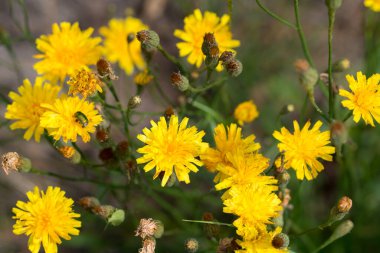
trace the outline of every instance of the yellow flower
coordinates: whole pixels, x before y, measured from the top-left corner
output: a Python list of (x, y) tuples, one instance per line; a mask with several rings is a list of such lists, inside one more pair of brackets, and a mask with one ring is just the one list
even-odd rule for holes
[(380, 87), (379, 83), (380, 79), (380, 74), (373, 75), (367, 80), (365, 75), (362, 74), (362, 72), (357, 72), (357, 81), (353, 76), (349, 75), (346, 76), (347, 81), (349, 82), (349, 86), (352, 92), (351, 93), (343, 89), (338, 90), (340, 95), (349, 99), (342, 101), (342, 105), (350, 110), (353, 110), (354, 121), (358, 122), (362, 117), (366, 124), (371, 124), (369, 125), (374, 126), (373, 117), (380, 124)]
[(102, 117), (95, 108), (94, 104), (77, 97), (65, 97), (67, 98), (56, 99), (53, 104), (42, 104), (42, 107), (46, 109), (46, 110), (41, 117), (41, 126), (47, 129), (50, 135), (56, 140), (62, 138), (64, 142), (72, 141), (77, 142), (77, 135), (81, 136), (84, 142), (88, 142), (90, 139), (89, 133), (94, 133), (96, 129), (95, 128), (98, 124), (102, 122)]
[[(221, 179), (219, 183), (215, 185), (216, 190), (220, 190), (232, 187), (236, 185), (242, 186), (252, 184), (252, 183), (259, 184), (269, 185), (276, 184), (278, 181), (271, 176), (264, 176), (263, 173), (265, 169), (269, 167), (269, 159), (258, 153), (255, 153), (250, 155), (246, 155), (240, 150), (234, 151), (236, 152), (227, 153), (226, 158), (232, 165), (221, 165), (217, 167), (217, 170), (224, 175)], [(273, 191), (279, 188), (275, 185), (271, 186)]]
[(197, 157), (205, 151), (209, 144), (202, 142), (202, 137), (206, 134), (202, 131), (198, 131), (195, 126), (187, 127), (188, 119), (185, 117), (180, 124), (177, 116), (172, 115), (168, 125), (164, 117), (161, 117), (158, 123), (151, 121), (151, 129), (146, 128), (142, 129), (144, 134), (140, 134), (136, 137), (141, 141), (145, 143), (144, 147), (138, 149), (137, 152), (145, 155), (137, 159), (137, 164), (148, 163), (143, 167), (146, 172), (156, 168), (154, 179), (162, 173), (164, 173), (161, 185), (165, 186), (169, 178), (172, 174), (174, 170), (178, 180), (187, 183), (191, 182), (188, 175), (190, 171), (197, 172), (198, 170), (197, 166), (203, 166), (202, 162)]
[(141, 46), (139, 41), (134, 38), (137, 32), (148, 29), (148, 27), (140, 21), (142, 20), (132, 17), (128, 17), (124, 19), (111, 19), (109, 22), (108, 27), (101, 27), (99, 32), (104, 38), (104, 55), (109, 61), (113, 63), (118, 62), (120, 67), (124, 70), (127, 75), (131, 75), (133, 73), (135, 66), (139, 69), (144, 69), (146, 65), (143, 56), (141, 52)]
[(140, 72), (134, 77), (134, 81), (136, 85), (140, 85), (143, 86), (148, 84), (152, 81), (154, 77), (153, 76), (149, 74), (147, 70), (145, 70)]
[(369, 8), (376, 12), (380, 12), (380, 0), (364, 0), (364, 5)]
[(223, 204), (225, 205), (222, 212), (236, 214), (239, 218), (234, 221), (233, 224), (237, 229), (237, 234), (241, 236), (246, 240), (254, 240), (261, 232), (266, 230), (266, 224), (272, 224), (271, 219), (278, 216), (280, 210), (282, 210), (281, 201), (276, 194), (272, 192), (273, 188), (274, 187), (265, 185), (252, 183), (254, 184), (240, 186), (238, 185), (232, 187), (228, 190), (230, 197), (224, 200)]
[(209, 171), (214, 172), (216, 171), (218, 165), (222, 164), (227, 165), (231, 165), (226, 156), (228, 152), (232, 152), (240, 148), (244, 154), (250, 154), (260, 149), (260, 144), (254, 142), (255, 138), (253, 134), (243, 139), (241, 133), (242, 129), (235, 124), (231, 124), (226, 130), (225, 126), (223, 124), (219, 124), (214, 130), (214, 136), (216, 148), (208, 148), (205, 153), (201, 155), (201, 159), (204, 164)]
[[(188, 56), (187, 61), (199, 68), (205, 58), (202, 52), (202, 48), (203, 38), (206, 33), (213, 33), (219, 48), (220, 53), (221, 53), (227, 50), (232, 51), (232, 48), (238, 47), (241, 43), (237, 40), (233, 40), (229, 25), (230, 19), (230, 15), (224, 15), (220, 18), (214, 13), (206, 11), (203, 16), (199, 9), (195, 9), (193, 14), (192, 14), (184, 18), (184, 30), (175, 29), (174, 35), (184, 41), (176, 44), (181, 57)], [(220, 64), (218, 70), (221, 70)]]
[(238, 121), (239, 125), (244, 125), (244, 123), (249, 123), (251, 122), (258, 117), (259, 113), (258, 113), (256, 105), (254, 104), (252, 100), (250, 100), (239, 104), (235, 109), (234, 114), (235, 119)]
[(27, 192), (28, 202), (18, 201), (17, 200), (16, 207), (11, 210), (16, 215), (12, 217), (17, 221), (12, 228), (15, 235), (25, 234), (29, 236), (28, 247), (32, 253), (38, 253), (42, 243), (45, 253), (57, 253), (57, 244), (61, 244), (61, 238), (67, 240), (71, 239), (70, 235), (78, 235), (80, 230), (76, 229), (81, 227), (81, 222), (74, 219), (80, 217), (80, 214), (73, 212), (72, 206), (74, 202), (71, 198), (65, 197), (65, 192), (58, 187), (53, 187), (49, 186), (45, 194), (43, 191), (40, 192), (38, 187), (35, 187), (33, 192), (31, 191)]
[(69, 94), (75, 95), (79, 93), (80, 94), (85, 98), (92, 95), (97, 91), (101, 93), (103, 84), (97, 76), (97, 75), (92, 72), (93, 71), (88, 71), (85, 69), (81, 69), (78, 71), (76, 71), (76, 73), (72, 75), (67, 83), (70, 87), (69, 90)]
[(46, 111), (41, 105), (41, 103), (53, 103), (58, 96), (61, 87), (42, 82), (44, 78), (37, 77), (33, 86), (28, 79), (23, 80), (23, 85), (18, 88), (19, 94), (10, 91), (9, 96), (13, 102), (7, 106), (7, 110), (5, 114), (5, 118), (17, 121), (10, 125), (11, 130), (18, 129), (27, 129), (23, 138), (29, 141), (34, 134), (34, 139), (38, 142), (40, 141), (40, 137), (44, 130), (40, 125), (40, 117)]
[(278, 148), (280, 152), (284, 152), (285, 168), (291, 167), (296, 171), (297, 179), (303, 180), (305, 176), (307, 180), (312, 180), (319, 174), (317, 173), (324, 169), (323, 165), (318, 160), (318, 158), (328, 161), (332, 161), (332, 157), (331, 154), (335, 153), (335, 147), (329, 146), (330, 142), (330, 131), (326, 131), (322, 132), (319, 130), (322, 125), (322, 121), (317, 121), (313, 128), (309, 130), (310, 122), (307, 122), (301, 131), (297, 121), (293, 121), (294, 129), (294, 134), (292, 134), (284, 127), (281, 128), (281, 133), (276, 130), (273, 134), (274, 138), (280, 141)]
[(91, 38), (91, 34), (93, 33), (93, 28), (89, 28), (83, 31), (82, 32), (77, 22), (72, 25), (66, 21), (59, 24), (55, 23), (52, 26), (52, 34), (42, 36), (36, 40), (37, 49), (42, 53), (34, 56), (41, 61), (35, 63), (34, 68), (38, 74), (43, 75), (44, 78), (54, 83), (58, 81), (62, 83), (67, 75), (71, 75), (78, 69), (95, 64), (101, 55), (101, 48), (98, 44), (102, 41), (99, 37)]
[(260, 233), (257, 239), (246, 241), (237, 241), (239, 245), (240, 245), (242, 249), (240, 250), (235, 250), (235, 253), (284, 253), (288, 252), (288, 248), (278, 249), (274, 247), (273, 248), (272, 242), (274, 237), (280, 233), (281, 233), (281, 229), (282, 228), (278, 227), (273, 231), (269, 232), (265, 231), (260, 232)]

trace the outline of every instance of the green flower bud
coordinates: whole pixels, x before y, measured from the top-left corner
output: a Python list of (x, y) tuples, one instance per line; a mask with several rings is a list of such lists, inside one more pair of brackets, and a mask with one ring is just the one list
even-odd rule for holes
[(227, 71), (231, 76), (236, 77), (240, 75), (242, 73), (243, 67), (242, 63), (238, 60), (237, 59), (233, 59), (231, 60), (225, 64), (223, 64)]
[(153, 52), (157, 49), (160, 44), (160, 40), (159, 36), (155, 31), (149, 30), (143, 30), (139, 32), (138, 32), (136, 36), (137, 38), (141, 43), (141, 45), (142, 49), (148, 52)]
[(329, 10), (330, 9), (335, 10), (339, 8), (342, 4), (342, 0), (326, 0), (325, 3)]
[(186, 91), (189, 87), (189, 81), (186, 76), (181, 75), (179, 72), (173, 72), (171, 75), (171, 84), (176, 87), (181, 91)]
[(111, 215), (108, 219), (107, 222), (114, 226), (118, 226), (119, 225), (123, 222), (124, 222), (125, 218), (125, 211), (121, 209), (116, 209)]

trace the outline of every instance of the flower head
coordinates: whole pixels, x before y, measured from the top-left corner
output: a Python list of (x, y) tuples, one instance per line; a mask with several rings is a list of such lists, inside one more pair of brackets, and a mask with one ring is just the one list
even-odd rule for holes
[(62, 243), (61, 238), (67, 240), (71, 239), (70, 235), (78, 235), (79, 231), (77, 228), (81, 227), (81, 222), (74, 219), (80, 217), (80, 214), (73, 212), (72, 207), (74, 202), (72, 199), (65, 197), (65, 192), (58, 187), (54, 187), (48, 186), (46, 194), (37, 187), (32, 191), (27, 192), (28, 202), (18, 201), (12, 211), (15, 215), (12, 217), (17, 221), (13, 227), (13, 231), (15, 235), (25, 234), (30, 236), (28, 243), (29, 250), (33, 253), (38, 253), (42, 244), (46, 253), (57, 253), (57, 244)]
[(364, 0), (364, 5), (369, 8), (376, 12), (380, 12), (380, 0)]
[(141, 51), (141, 46), (139, 41), (135, 37), (136, 33), (142, 30), (148, 29), (148, 27), (139, 19), (132, 17), (128, 17), (124, 19), (111, 19), (109, 22), (108, 27), (101, 27), (99, 32), (104, 38), (104, 55), (109, 61), (113, 63), (118, 62), (120, 67), (124, 70), (126, 74), (130, 75), (133, 73), (135, 66), (139, 69), (144, 69), (146, 65)]
[(281, 201), (276, 194), (272, 192), (273, 188), (274, 187), (265, 185), (252, 183), (254, 184), (240, 186), (237, 185), (229, 189), (229, 193), (230, 197), (224, 200), (224, 206), (223, 212), (236, 214), (239, 218), (234, 221), (233, 224), (237, 229), (237, 234), (241, 236), (246, 240), (252, 240), (257, 237), (259, 233), (266, 230), (266, 225), (273, 223), (269, 220), (277, 216), (282, 209), (281, 205)]
[(40, 116), (47, 110), (40, 105), (43, 103), (53, 103), (58, 96), (60, 90), (59, 86), (48, 84), (50, 83), (44, 83), (42, 77), (37, 77), (33, 86), (28, 79), (24, 79), (23, 85), (18, 88), (19, 94), (10, 91), (9, 96), (13, 102), (7, 106), (7, 110), (5, 114), (5, 119), (17, 120), (9, 126), (12, 130), (17, 129), (26, 129), (23, 139), (30, 140), (34, 134), (35, 141), (39, 142), (44, 129), (40, 124)]
[(80, 94), (85, 98), (92, 95), (97, 91), (101, 93), (103, 84), (100, 80), (95, 73), (92, 72), (85, 69), (81, 69), (72, 75), (67, 83), (70, 87), (69, 90), (69, 94), (76, 95), (76, 94)]
[(198, 170), (197, 166), (203, 165), (201, 161), (197, 157), (205, 151), (209, 144), (202, 142), (202, 137), (206, 134), (202, 131), (198, 131), (195, 126), (187, 127), (188, 118), (184, 118), (179, 124), (178, 116), (172, 115), (168, 125), (164, 117), (161, 117), (158, 123), (151, 121), (152, 127), (143, 129), (144, 134), (140, 134), (136, 137), (146, 145), (136, 151), (144, 155), (136, 160), (138, 164), (147, 163), (144, 167), (144, 171), (149, 171), (156, 167), (155, 179), (161, 172), (164, 173), (161, 185), (165, 186), (169, 178), (172, 174), (174, 170), (178, 180), (187, 183), (191, 182), (188, 175), (190, 171), (197, 172)]
[(88, 142), (90, 139), (89, 133), (94, 133), (96, 129), (95, 127), (102, 122), (102, 117), (95, 108), (94, 104), (79, 98), (80, 97), (65, 97), (67, 98), (56, 99), (53, 104), (44, 104), (41, 106), (47, 110), (41, 117), (41, 126), (47, 129), (50, 135), (56, 140), (62, 138), (64, 142), (72, 141), (77, 142), (77, 135), (81, 136), (84, 142)]
[(188, 56), (187, 60), (189, 63), (200, 67), (205, 57), (202, 51), (202, 46), (204, 35), (207, 33), (213, 33), (219, 48), (220, 53), (221, 52), (240, 46), (240, 41), (232, 39), (232, 35), (229, 24), (230, 20), (230, 15), (224, 15), (220, 18), (214, 13), (206, 11), (203, 15), (199, 9), (195, 9), (193, 14), (192, 14), (184, 18), (184, 30), (175, 29), (174, 35), (184, 41), (182, 42), (176, 43), (181, 57)]
[(66, 76), (74, 73), (78, 69), (85, 68), (89, 65), (95, 64), (101, 55), (101, 48), (99, 44), (102, 40), (98, 37), (92, 38), (93, 28), (89, 28), (83, 31), (79, 27), (78, 23), (71, 24), (67, 22), (63, 22), (59, 24), (55, 23), (52, 26), (52, 34), (42, 36), (36, 40), (37, 49), (42, 53), (34, 56), (41, 61), (35, 63), (34, 68), (38, 74), (43, 75), (44, 78), (54, 83), (58, 81), (63, 82)]
[(245, 138), (243, 138), (241, 133), (242, 129), (235, 124), (226, 127), (222, 124), (219, 124), (214, 130), (214, 136), (216, 148), (208, 148), (205, 153), (201, 155), (202, 162), (203, 162), (208, 170), (212, 172), (216, 171), (218, 165), (231, 165), (227, 158), (227, 153), (235, 151), (239, 149), (245, 154), (250, 154), (260, 149), (260, 144), (254, 142), (255, 138), (253, 134)]
[(135, 84), (143, 86), (148, 84), (152, 81), (154, 77), (153, 76), (149, 74), (148, 70), (144, 69), (146, 70), (142, 71), (135, 75), (134, 80)]
[(258, 113), (256, 105), (254, 104), (252, 100), (250, 100), (239, 104), (236, 108), (234, 112), (234, 116), (235, 118), (241, 126), (245, 123), (249, 123), (251, 122), (258, 117), (259, 113)]
[(366, 124), (371, 124), (369, 125), (374, 126), (373, 117), (376, 122), (380, 123), (380, 74), (373, 75), (367, 79), (365, 75), (358, 71), (357, 76), (357, 81), (353, 76), (349, 75), (346, 76), (347, 81), (349, 82), (349, 86), (352, 92), (352, 93), (343, 89), (338, 90), (340, 95), (349, 99), (347, 99), (342, 101), (342, 105), (350, 110), (353, 110), (354, 121), (357, 122), (362, 118)]
[(323, 165), (318, 160), (318, 158), (328, 161), (332, 161), (332, 155), (335, 151), (335, 147), (329, 146), (330, 142), (330, 131), (326, 131), (322, 132), (319, 130), (322, 125), (322, 121), (317, 121), (313, 127), (309, 130), (311, 123), (307, 122), (301, 131), (297, 121), (293, 121), (294, 129), (294, 134), (291, 134), (285, 127), (281, 128), (281, 132), (275, 131), (273, 134), (274, 138), (280, 141), (278, 148), (280, 152), (284, 152), (285, 168), (291, 167), (296, 171), (297, 179), (303, 180), (305, 176), (307, 180), (312, 180), (319, 174), (317, 173), (324, 169)]

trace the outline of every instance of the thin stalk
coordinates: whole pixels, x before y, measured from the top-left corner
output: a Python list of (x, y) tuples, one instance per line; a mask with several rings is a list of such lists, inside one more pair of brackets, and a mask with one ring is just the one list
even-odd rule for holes
[(187, 74), (187, 72), (178, 59), (169, 53), (160, 45), (159, 45), (157, 49), (158, 49), (159, 53), (160, 51), (164, 57), (177, 66), (182, 74)]
[(353, 112), (351, 111), (347, 113), (343, 120), (343, 122), (346, 122), (350, 117), (351, 119), (351, 117), (353, 114)]
[(333, 88), (332, 69), (332, 46), (333, 28), (335, 20), (335, 9), (329, 7), (328, 12), (329, 19), (328, 32), (328, 76), (329, 96), (329, 114), (330, 118), (334, 118), (335, 116), (334, 104), (335, 100), (335, 96)]
[(315, 66), (309, 51), (305, 37), (303, 31), (300, 20), (299, 11), (299, 0), (294, 0), (294, 10), (296, 22), (296, 29), (298, 33), (302, 47), (304, 55), (309, 64), (313, 67)]
[(194, 93), (200, 93), (208, 90), (212, 88), (223, 84), (226, 80), (227, 79), (220, 79), (220, 80), (213, 82), (208, 85), (204, 87), (198, 88), (191, 86), (189, 86), (189, 90)]
[(279, 16), (271, 11), (262, 4), (260, 0), (256, 0), (256, 2), (261, 9), (269, 15), (278, 21), (287, 26), (295, 30), (297, 30), (297, 28), (296, 26), (285, 19)]

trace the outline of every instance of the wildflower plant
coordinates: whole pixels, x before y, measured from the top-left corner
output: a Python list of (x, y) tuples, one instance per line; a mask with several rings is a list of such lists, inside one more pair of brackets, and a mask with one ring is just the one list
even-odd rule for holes
[[(257, 79), (252, 76), (253, 57), (241, 53), (255, 42), (240, 39), (234, 11), (243, 1), (220, 1), (221, 9), (189, 9), (182, 13), (181, 22), (156, 30), (157, 25), (127, 11), (125, 17), (112, 17), (95, 27), (85, 27), (77, 21), (52, 23), (52, 30), (40, 35), (32, 35), (28, 21), (28, 10), (24, 1), (17, 1), (24, 14), (24, 24), (16, 23), (24, 34), (14, 38), (0, 28), (0, 43), (12, 58), (18, 82), (8, 93), (0, 96), (4, 111), (1, 127), (7, 126), (14, 134), (22, 133), (24, 140), (38, 147), (45, 145), (55, 151), (58, 158), (57, 169), (26, 155), (30, 152), (21, 144), (17, 152), (8, 150), (1, 157), (5, 180), (21, 172), (18, 179), (37, 184), (26, 192), (28, 201), (17, 201), (13, 210), (13, 234), (29, 236), (28, 242), (18, 251), (57, 253), (59, 247), (87, 252), (183, 252), (255, 253), (320, 252), (355, 228), (352, 222), (346, 218), (357, 203), (363, 207), (364, 200), (359, 197), (359, 167), (353, 159), (365, 145), (353, 145), (356, 137), (363, 132), (375, 131), (380, 119), (380, 74), (375, 72), (366, 75), (359, 71), (353, 77), (348, 59), (339, 60), (334, 58), (332, 41), (336, 14), (342, 5), (342, 0), (325, 0), (328, 15), (326, 64), (317, 67), (312, 56), (300, 17), (300, 4), (298, 0), (293, 1), (294, 23), (273, 11), (260, 1), (256, 0), (258, 9), (294, 32), (294, 36), (300, 40), (303, 59), (294, 59), (292, 78), (301, 84), (296, 90), (282, 86), (274, 91), (267, 87), (255, 90), (254, 94), (240, 91), (240, 83), (256, 85)], [(27, 67), (37, 75), (34, 83), (22, 75), (12, 44), (18, 39), (29, 41), (36, 52), (34, 66)], [(305, 98), (302, 108), (296, 101), (283, 101), (280, 95), (288, 90), (295, 94), (303, 93)], [(379, 11), (380, 1), (366, 0), (362, 3), (375, 13)], [(334, 182), (334, 189), (325, 196), (321, 189), (325, 181)], [(30, 174), (39, 175), (40, 182), (29, 180)], [(353, 194), (353, 200), (346, 196), (339, 198), (338, 194)], [(326, 197), (319, 207), (317, 203), (321, 196)], [(265, 78), (278, 75), (271, 70)], [(44, 192), (39, 185), (49, 185)], [(334, 205), (330, 199), (340, 199)], [(282, 106), (273, 110), (272, 104)], [(48, 181), (52, 176), (58, 181)], [(76, 172), (70, 174), (71, 166)]]

